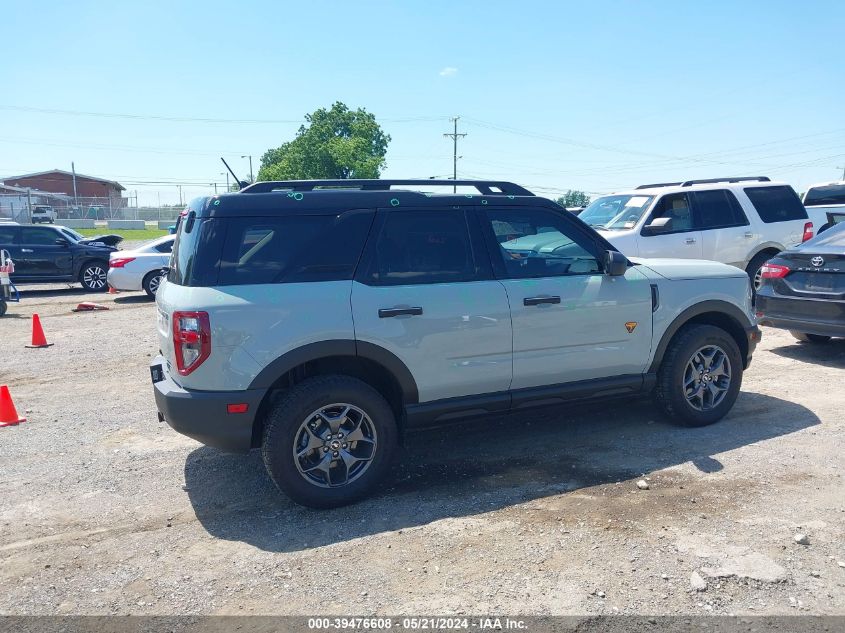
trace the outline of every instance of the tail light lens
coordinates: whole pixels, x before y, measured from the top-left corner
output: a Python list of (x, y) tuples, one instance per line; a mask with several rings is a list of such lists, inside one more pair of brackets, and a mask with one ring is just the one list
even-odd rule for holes
[(785, 277), (791, 270), (786, 266), (768, 263), (761, 268), (761, 277), (764, 279), (776, 279)]
[(210, 356), (211, 348), (211, 335), (209, 317), (207, 312), (184, 312), (178, 311), (173, 313), (172, 318), (173, 338), (175, 357), (178, 373), (183, 376), (188, 375), (198, 367)]
[(137, 259), (133, 257), (122, 257), (120, 258), (114, 258), (110, 259), (109, 264), (109, 268), (123, 268), (127, 264)]
[(812, 222), (806, 222), (804, 226), (802, 238), (802, 243), (808, 241), (814, 237), (814, 227)]

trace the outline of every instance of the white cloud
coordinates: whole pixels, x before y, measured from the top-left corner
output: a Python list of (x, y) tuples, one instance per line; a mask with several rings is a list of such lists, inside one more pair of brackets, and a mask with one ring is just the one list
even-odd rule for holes
[(458, 72), (458, 68), (454, 67), (447, 66), (442, 69), (438, 74), (442, 77), (450, 77), (456, 75)]

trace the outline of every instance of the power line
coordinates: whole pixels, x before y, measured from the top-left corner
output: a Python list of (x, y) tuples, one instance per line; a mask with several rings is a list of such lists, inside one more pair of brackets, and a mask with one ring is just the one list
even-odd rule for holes
[[(54, 109), (0, 104), (0, 110), (17, 111), (44, 114), (80, 116), (103, 118), (117, 118), (139, 120), (152, 120), (174, 122), (218, 123), (231, 124), (302, 124), (304, 119), (240, 119), (153, 115), (146, 115), (130, 113), (83, 111)], [(426, 121), (441, 121), (447, 118), (443, 116), (419, 116), (415, 117), (384, 118), (377, 117), (377, 121), (395, 123), (400, 123)]]

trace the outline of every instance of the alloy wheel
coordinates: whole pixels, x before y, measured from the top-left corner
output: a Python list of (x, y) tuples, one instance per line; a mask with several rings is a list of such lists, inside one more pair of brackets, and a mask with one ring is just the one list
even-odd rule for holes
[(83, 284), (88, 288), (94, 290), (99, 290), (105, 287), (107, 275), (106, 271), (101, 266), (91, 266), (86, 268), (83, 274)]
[(685, 368), (683, 384), (685, 398), (692, 407), (700, 411), (708, 411), (716, 407), (723, 401), (731, 386), (731, 366), (727, 355), (723, 349), (715, 345), (709, 345), (700, 348), (692, 355)]

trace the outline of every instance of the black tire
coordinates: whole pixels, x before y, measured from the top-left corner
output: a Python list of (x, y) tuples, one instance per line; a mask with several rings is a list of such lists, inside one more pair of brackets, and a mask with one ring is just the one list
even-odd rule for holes
[(147, 274), (142, 281), (142, 288), (149, 297), (154, 300), (158, 285), (162, 276), (162, 271), (154, 271)]
[(4, 316), (6, 314), (7, 310), (7, 304), (4, 300), (0, 300), (0, 317)]
[[(739, 348), (732, 336), (720, 328), (708, 325), (690, 324), (680, 329), (669, 344), (658, 372), (654, 395), (656, 404), (662, 413), (671, 421), (677, 424), (693, 427), (704, 426), (717, 422), (729, 412), (736, 400), (740, 389), (743, 372), (743, 364)], [(708, 409), (697, 408), (688, 400), (684, 387), (685, 374), (687, 369), (697, 351), (708, 346), (715, 346), (723, 351), (729, 366), (730, 380), (725, 393), (720, 402)]]
[(819, 335), (794, 331), (790, 331), (790, 334), (799, 341), (804, 343), (821, 344), (827, 343), (831, 340), (832, 336)]
[(85, 263), (80, 271), (79, 280), (83, 288), (91, 292), (106, 292), (108, 289), (107, 279), (108, 263), (103, 261), (90, 261)]
[[(266, 416), (262, 447), (262, 456), (268, 473), (275, 485), (297, 503), (314, 508), (330, 508), (352, 503), (370, 494), (380, 482), (391, 465), (397, 441), (397, 431), (394, 413), (385, 399), (374, 389), (360, 380), (345, 375), (328, 375), (309, 378), (291, 388), (272, 408)], [(294, 456), (294, 449), (303, 432), (303, 425), (311, 418), (311, 414), (334, 403), (342, 403), (356, 407), (366, 414), (375, 432), (376, 441), (366, 468), (349, 483), (332, 487), (322, 487), (300, 472), (301, 461)], [(321, 446), (313, 449), (311, 455), (321, 456)], [(326, 455), (333, 465), (341, 466), (341, 459), (335, 460)], [(350, 471), (343, 465), (344, 471), (348, 477)], [(315, 471), (315, 477), (323, 477)]]
[(759, 271), (765, 262), (774, 257), (776, 253), (768, 252), (761, 252), (754, 256), (749, 263), (746, 269), (746, 273), (747, 273), (751, 282), (752, 292), (752, 296), (756, 299), (757, 287), (755, 280)]

